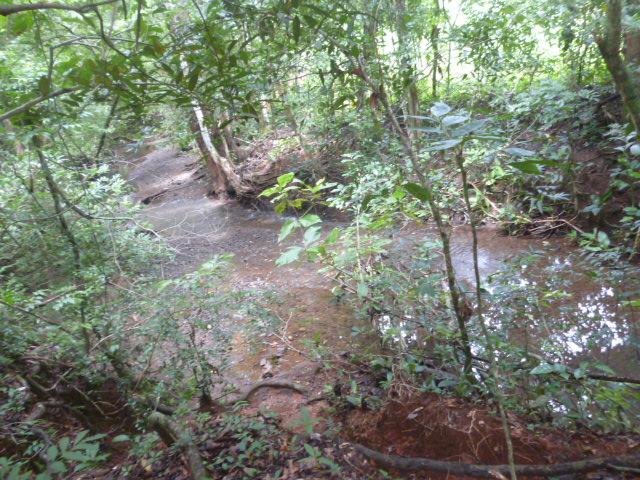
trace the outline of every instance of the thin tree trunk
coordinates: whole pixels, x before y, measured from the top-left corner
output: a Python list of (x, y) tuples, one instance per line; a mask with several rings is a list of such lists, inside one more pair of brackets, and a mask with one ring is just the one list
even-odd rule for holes
[(595, 40), (616, 85), (636, 132), (640, 135), (640, 82), (624, 62), (621, 51), (622, 31), (622, 0), (609, 0), (607, 15), (607, 29), (604, 37), (597, 33), (594, 34)]
[[(247, 154), (243, 149), (239, 147), (234, 137), (232, 132), (231, 127), (228, 121), (229, 117), (227, 113), (223, 112), (220, 116), (220, 121), (227, 124), (223, 128), (222, 132), (228, 149), (234, 153), (238, 162), (242, 163), (247, 160)], [(227, 158), (231, 158), (229, 155)]]
[[(435, 100), (437, 97), (437, 81), (438, 67), (440, 59), (439, 46), (439, 37), (440, 29), (437, 23), (432, 27), (430, 38), (431, 36), (431, 41), (433, 53), (432, 87), (432, 95)], [(434, 0), (435, 12), (434, 16), (438, 22), (440, 10), (439, 0)]]
[(406, 0), (397, 0), (396, 5), (397, 14), (396, 19), (396, 28), (398, 37), (399, 49), (404, 50), (401, 61), (401, 68), (403, 73), (407, 76), (408, 86), (405, 93), (406, 97), (406, 111), (407, 117), (405, 122), (408, 130), (408, 134), (411, 138), (415, 138), (418, 132), (414, 129), (419, 126), (419, 120), (413, 117), (419, 115), (419, 95), (417, 85), (417, 79), (415, 75), (416, 69), (407, 51), (408, 46), (407, 31), (407, 24), (405, 16), (407, 13)]
[(106, 140), (107, 132), (113, 119), (115, 115), (115, 111), (116, 111), (119, 100), (119, 98), (117, 95), (111, 106), (107, 119), (103, 128), (104, 131), (101, 135), (95, 156), (96, 161), (100, 156)]
[[(210, 176), (211, 186), (214, 194), (221, 199), (226, 199), (229, 195), (227, 188), (227, 180), (225, 174), (213, 160), (203, 134), (199, 127), (198, 121), (194, 112), (191, 116), (190, 125), (192, 132), (194, 132), (196, 136), (196, 142), (202, 155), (204, 156), (206, 165)], [(215, 150), (211, 144), (212, 151)]]

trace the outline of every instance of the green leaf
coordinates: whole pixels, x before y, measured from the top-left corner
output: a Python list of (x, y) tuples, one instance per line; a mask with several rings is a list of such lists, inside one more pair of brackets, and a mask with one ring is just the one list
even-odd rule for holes
[(87, 435), (89, 433), (88, 430), (84, 430), (79, 433), (78, 434), (74, 440), (74, 445), (78, 445)]
[(406, 191), (401, 188), (397, 188), (392, 194), (392, 198), (399, 201), (405, 198), (407, 194)]
[(435, 142), (423, 150), (424, 152), (433, 151), (440, 151), (450, 149), (460, 144), (464, 140), (460, 139), (450, 139), (452, 140), (447, 140)]
[(303, 249), (302, 247), (297, 246), (295, 247), (291, 247), (279, 257), (276, 261), (276, 266), (280, 267), (291, 263), (297, 260), (299, 256)]
[(342, 229), (338, 227), (335, 227), (329, 234), (325, 240), (326, 245), (327, 244), (332, 244), (336, 242), (339, 238)]
[(306, 231), (304, 235), (304, 241), (306, 245), (308, 245), (318, 240), (320, 237), (322, 233), (322, 227), (318, 225), (314, 226), (313, 226)]
[(112, 442), (119, 442), (130, 441), (131, 439), (128, 435), (124, 434), (120, 435), (119, 435), (113, 438)]
[(342, 95), (334, 102), (331, 108), (332, 110), (336, 110), (340, 108), (344, 103), (352, 97), (351, 95)]
[(481, 129), (488, 121), (488, 119), (478, 119), (480, 120), (475, 120), (461, 126), (455, 129), (450, 134), (455, 137), (464, 137), (476, 131)]
[(450, 107), (446, 104), (442, 102), (437, 102), (430, 110), (433, 115), (437, 117), (440, 117), (445, 115), (451, 111), (451, 107)]
[(427, 128), (419, 127), (414, 127), (409, 129), (411, 130), (427, 133), (441, 134), (445, 132), (440, 128), (436, 127), (425, 127)]
[(280, 186), (284, 188), (287, 185), (294, 179), (295, 175), (294, 173), (288, 173), (282, 175), (277, 178), (277, 181)]
[(442, 119), (442, 123), (444, 127), (447, 127), (465, 122), (469, 119), (468, 115), (464, 116), (460, 115), (456, 116), (457, 115), (451, 115), (453, 116), (448, 116)]
[(51, 445), (47, 450), (46, 455), (49, 461), (53, 461), (54, 460), (58, 457), (59, 453), (59, 448), (55, 445)]
[(58, 461), (56, 461), (51, 464), (51, 473), (62, 473), (67, 471), (67, 468), (64, 462)]
[(532, 151), (520, 148), (514, 147), (509, 147), (511, 148), (506, 148), (504, 151), (510, 154), (523, 157), (527, 157), (535, 155), (536, 153)]
[(610, 240), (608, 236), (605, 232), (601, 231), (599, 231), (597, 235), (597, 239), (599, 244), (604, 248), (608, 248), (610, 245)]
[(361, 207), (361, 211), (363, 211), (364, 212), (371, 201), (372, 200), (377, 197), (377, 195), (371, 194), (367, 194), (364, 198)]
[(293, 18), (292, 28), (294, 40), (297, 44), (298, 43), (300, 35), (300, 20), (297, 16)]
[(529, 402), (529, 406), (532, 408), (538, 408), (546, 406), (551, 399), (551, 397), (547, 395), (541, 395)]
[(533, 375), (542, 375), (552, 373), (556, 371), (556, 370), (553, 365), (544, 363), (546, 364), (541, 364), (531, 370), (529, 373)]
[(538, 162), (532, 161), (523, 161), (519, 162), (515, 162), (509, 163), (509, 166), (513, 167), (525, 173), (532, 174), (539, 174), (543, 173), (539, 170)]
[(71, 440), (67, 437), (63, 437), (60, 441), (59, 443), (59, 447), (61, 450), (65, 450), (68, 448), (70, 441)]
[(201, 69), (198, 65), (188, 76), (188, 82), (187, 86), (188, 90), (193, 91), (196, 87), (201, 70)]
[(50, 86), (50, 82), (49, 78), (45, 75), (44, 75), (42, 76), (41, 76), (38, 82), (38, 86), (40, 91), (43, 96), (45, 96), (49, 94), (51, 90)]
[(33, 27), (34, 23), (34, 15), (29, 12), (19, 14), (13, 18), (13, 26), (12, 30), (14, 35), (18, 36), (21, 35)]
[(321, 218), (317, 215), (313, 214), (307, 214), (300, 218), (300, 222), (302, 226), (306, 227), (310, 227), (312, 225), (322, 222)]
[(357, 289), (357, 293), (358, 297), (362, 298), (367, 297), (369, 293), (369, 289), (368, 285), (365, 281), (361, 281), (358, 285)]
[(290, 236), (291, 233), (296, 229), (297, 225), (298, 225), (296, 220), (287, 220), (282, 226), (280, 234), (278, 238), (278, 242), (281, 242)]
[(608, 366), (604, 364), (599, 363), (595, 363), (593, 366), (599, 370), (605, 373), (612, 375), (616, 375), (616, 373), (613, 369)]
[(75, 451), (64, 451), (60, 453), (62, 457), (67, 460), (74, 461), (82, 462), (88, 460), (89, 458), (87, 455), (81, 452)]
[(411, 194), (420, 200), (424, 202), (428, 202), (432, 199), (432, 195), (430, 191), (420, 185), (413, 183), (407, 183), (402, 186), (406, 190)]

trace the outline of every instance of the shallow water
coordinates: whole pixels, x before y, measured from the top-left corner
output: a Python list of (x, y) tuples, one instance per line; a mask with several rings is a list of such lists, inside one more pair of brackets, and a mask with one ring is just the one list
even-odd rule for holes
[[(594, 277), (588, 265), (581, 264), (570, 241), (559, 238), (546, 240), (531, 238), (501, 236), (496, 229), (482, 228), (478, 231), (479, 246), (478, 259), (483, 287), (491, 293), (506, 291), (499, 307), (488, 312), (487, 319), (493, 328), (507, 333), (510, 339), (529, 346), (531, 351), (551, 360), (576, 366), (583, 361), (595, 361), (608, 364), (617, 374), (640, 377), (638, 345), (639, 330), (637, 317), (631, 309), (621, 307), (621, 295), (635, 284), (628, 271), (622, 279), (606, 278), (601, 271)], [(139, 189), (134, 198), (140, 199), (159, 188), (176, 190), (175, 194), (162, 197), (162, 202), (145, 208), (142, 215), (177, 251), (175, 262), (165, 266), (165, 276), (174, 277), (193, 271), (217, 254), (235, 254), (233, 278), (239, 287), (279, 288), (291, 294), (283, 309), (295, 309), (297, 301), (320, 305), (305, 322), (323, 325), (322, 336), (330, 343), (342, 342), (353, 325), (353, 316), (336, 310), (325, 299), (332, 285), (326, 276), (318, 274), (315, 266), (305, 264), (276, 268), (274, 264), (284, 247), (276, 242), (280, 228), (286, 219), (273, 212), (249, 210), (233, 202), (212, 201), (206, 197), (204, 188), (197, 189), (192, 179), (195, 171), (187, 158), (176, 164), (181, 157), (161, 150), (131, 169), (130, 179)], [(460, 282), (472, 288), (474, 281), (471, 231), (465, 226), (452, 230), (451, 244), (454, 266)], [(414, 246), (438, 240), (434, 229), (413, 227), (393, 234), (394, 244), (389, 249), (409, 253)], [(500, 281), (494, 275), (518, 257), (533, 258), (512, 270), (511, 275)], [(293, 321), (291, 327), (307, 333), (307, 328)], [(326, 222), (327, 229), (342, 225), (334, 222)]]

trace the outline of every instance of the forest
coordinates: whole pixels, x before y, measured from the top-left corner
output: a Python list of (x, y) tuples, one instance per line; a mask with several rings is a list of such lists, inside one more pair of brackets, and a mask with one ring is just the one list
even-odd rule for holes
[(0, 1), (0, 479), (422, 479), (489, 478), (640, 479), (640, 280), (640, 45), (640, 0), (106, 0)]

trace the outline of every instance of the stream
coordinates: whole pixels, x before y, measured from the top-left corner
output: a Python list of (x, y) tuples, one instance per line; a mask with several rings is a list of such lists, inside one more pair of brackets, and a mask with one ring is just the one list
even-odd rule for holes
[[(305, 264), (276, 268), (274, 264), (284, 248), (276, 242), (280, 228), (285, 220), (273, 212), (247, 209), (233, 202), (217, 201), (208, 199), (200, 165), (192, 158), (172, 148), (153, 147), (121, 161), (127, 164), (125, 171), (135, 190), (132, 201), (148, 203), (141, 215), (177, 252), (174, 261), (161, 266), (164, 278), (174, 278), (196, 270), (215, 255), (234, 254), (230, 286), (239, 289), (277, 289), (282, 292), (283, 303), (276, 310), (288, 329), (284, 334), (294, 345), (300, 345), (304, 338), (320, 338), (334, 349), (351, 350), (359, 347), (353, 343), (351, 332), (358, 321), (347, 307), (330, 301), (331, 279), (317, 272), (317, 266)], [(490, 312), (487, 318), (491, 327), (509, 329), (510, 337), (521, 343), (537, 345), (547, 359), (575, 366), (584, 361), (605, 363), (620, 375), (640, 377), (638, 340), (640, 332), (637, 316), (631, 309), (620, 307), (620, 295), (636, 283), (626, 274), (625, 281), (618, 285), (580, 264), (571, 241), (563, 238), (544, 239), (501, 236), (497, 229), (482, 228), (478, 231), (480, 272), (490, 292), (507, 286), (513, 291), (526, 291), (535, 287), (543, 291), (538, 297), (542, 312), (530, 301), (503, 305), (503, 310)], [(270, 354), (256, 355), (239, 329), (233, 340), (232, 374), (246, 382), (259, 378), (265, 369), (265, 358), (275, 355), (276, 341)], [(472, 286), (474, 277), (471, 232), (466, 226), (452, 231), (452, 251), (455, 270), (459, 278)], [(507, 267), (505, 261), (533, 255), (538, 260), (517, 266), (505, 284), (496, 283), (493, 275)], [(405, 232), (399, 232), (397, 237), (420, 244), (436, 238), (436, 231), (430, 228), (415, 228)], [(302, 360), (302, 356), (290, 349), (286, 355), (279, 353), (278, 369), (284, 371)], [(509, 316), (517, 319), (507, 324), (505, 309), (511, 309)], [(324, 222), (326, 227), (345, 226), (339, 222)], [(271, 345), (267, 337), (263, 343)]]

